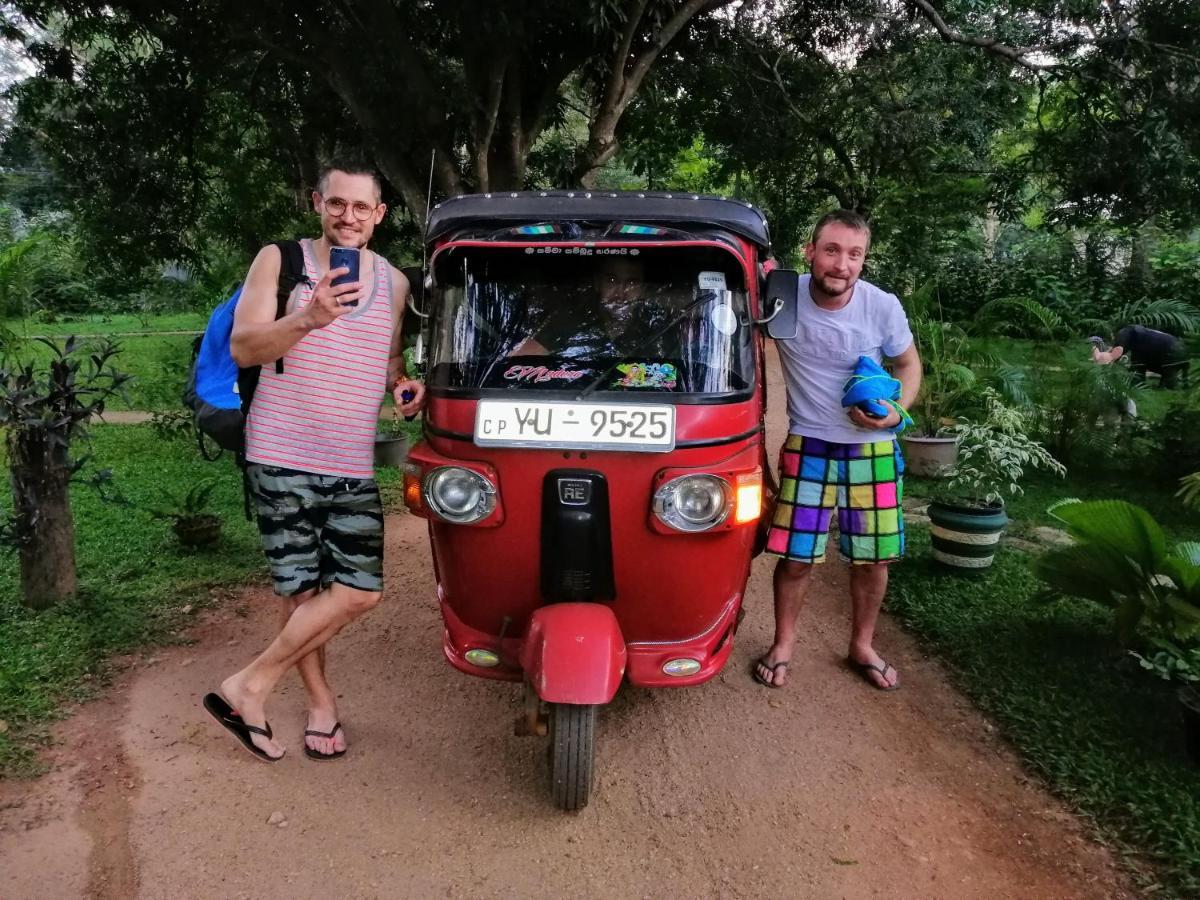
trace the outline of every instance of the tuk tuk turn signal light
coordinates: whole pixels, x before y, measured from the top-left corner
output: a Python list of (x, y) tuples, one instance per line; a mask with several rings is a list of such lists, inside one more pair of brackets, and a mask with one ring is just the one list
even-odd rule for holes
[(762, 474), (760, 469), (754, 473), (737, 476), (736, 499), (736, 506), (734, 516), (735, 524), (743, 524), (756, 521), (760, 518), (762, 510)]
[(422, 506), (421, 472), (417, 467), (410, 465), (405, 468), (404, 475), (404, 500), (407, 507), (412, 511), (416, 512), (421, 510)]

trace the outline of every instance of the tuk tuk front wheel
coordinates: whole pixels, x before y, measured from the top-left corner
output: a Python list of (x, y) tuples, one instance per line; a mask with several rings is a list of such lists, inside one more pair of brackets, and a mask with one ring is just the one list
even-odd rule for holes
[(593, 780), (596, 705), (550, 704), (550, 768), (552, 797), (555, 805), (563, 810), (572, 811), (581, 809), (588, 804)]

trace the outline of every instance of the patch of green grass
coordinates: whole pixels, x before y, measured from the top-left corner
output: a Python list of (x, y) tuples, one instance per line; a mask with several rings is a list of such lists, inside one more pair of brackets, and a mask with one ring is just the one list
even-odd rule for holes
[[(35, 614), (19, 604), (19, 576), (15, 554), (0, 556), (0, 718), (8, 727), (0, 736), (0, 774), (28, 773), (36, 769), (36, 746), (46, 738), (45, 727), (67, 699), (83, 696), (103, 683), (106, 658), (150, 642), (171, 640), (188, 619), (185, 607), (197, 608), (210, 601), (210, 588), (266, 576), (256, 528), (243, 517), (241, 475), (229, 456), (211, 464), (199, 458), (192, 441), (163, 441), (149, 426), (98, 426), (93, 429), (95, 465), (113, 469), (115, 486), (133, 506), (104, 502), (92, 489), (79, 485), (72, 492), (81, 593), (73, 605)], [(211, 550), (187, 551), (176, 543), (168, 522), (155, 519), (144, 509), (171, 505), (165, 494), (179, 494), (189, 486), (207, 478), (217, 478), (211, 505), (225, 519), (221, 543)], [(6, 495), (1, 504), (7, 514), (12, 502)]]
[[(993, 718), (1032, 771), (1043, 777), (1053, 790), (1092, 822), (1099, 835), (1124, 847), (1135, 863), (1150, 862), (1154, 867), (1138, 866), (1146, 887), (1161, 878), (1158, 896), (1200, 896), (1200, 769), (1186, 761), (1179, 713), (1171, 689), (1145, 672), (1115, 645), (1110, 613), (1090, 603), (1072, 600), (1050, 603), (1035, 599), (1040, 589), (1024, 553), (1002, 549), (990, 574), (975, 579), (943, 574), (930, 562), (927, 530), (911, 530), (908, 561), (893, 572), (887, 607), (944, 663), (957, 687)], [(1029, 503), (1041, 502), (1032, 491)]]
[(210, 313), (204, 311), (146, 315), (137, 316), (132, 314), (112, 315), (97, 313), (60, 317), (52, 322), (44, 322), (29, 318), (4, 320), (0, 325), (19, 335), (42, 335), (51, 336), (123, 334), (145, 332), (186, 331), (203, 331)]

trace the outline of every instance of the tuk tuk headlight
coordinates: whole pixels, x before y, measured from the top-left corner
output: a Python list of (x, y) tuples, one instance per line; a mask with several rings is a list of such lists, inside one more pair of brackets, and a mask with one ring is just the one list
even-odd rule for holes
[(470, 524), (486, 518), (494, 511), (496, 504), (496, 489), (489, 479), (474, 471), (456, 466), (444, 466), (433, 469), (425, 476), (423, 490), (426, 505), (440, 518), (458, 524)]
[(727, 518), (732, 506), (732, 489), (724, 479), (708, 474), (696, 474), (675, 478), (660, 487), (654, 495), (653, 506), (655, 515), (665, 524), (680, 531), (697, 532), (708, 530), (720, 524)]

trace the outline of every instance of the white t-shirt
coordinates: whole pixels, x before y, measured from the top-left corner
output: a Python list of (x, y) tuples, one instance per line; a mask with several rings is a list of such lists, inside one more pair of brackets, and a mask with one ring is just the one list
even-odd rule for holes
[(856, 426), (848, 417), (848, 412), (841, 404), (845, 383), (852, 375), (859, 357), (865, 355), (881, 363), (884, 356), (897, 357), (911, 346), (913, 338), (906, 315), (898, 298), (863, 280), (855, 284), (850, 301), (840, 309), (831, 311), (819, 307), (812, 299), (809, 288), (810, 276), (806, 274), (800, 277), (798, 312), (798, 332), (794, 339), (777, 341), (787, 390), (787, 402), (791, 433), (841, 443), (858, 443), (887, 439), (888, 433)]

